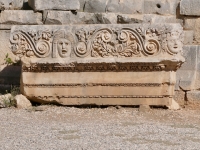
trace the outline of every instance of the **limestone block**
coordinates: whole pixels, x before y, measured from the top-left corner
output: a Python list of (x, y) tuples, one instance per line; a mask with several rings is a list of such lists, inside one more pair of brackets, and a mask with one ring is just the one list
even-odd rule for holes
[(43, 16), (44, 25), (45, 24), (116, 24), (117, 22), (117, 15), (113, 13), (108, 14), (106, 13), (98, 13), (92, 14), (94, 13), (80, 12), (76, 13), (78, 14), (73, 14), (72, 12), (68, 11), (44, 11)]
[(176, 91), (175, 92), (174, 99), (177, 103), (178, 101), (178, 103), (180, 106), (184, 106), (185, 104), (185, 100), (186, 100), (185, 96), (186, 96), (184, 91), (180, 90)]
[(144, 0), (144, 13), (149, 14), (154, 14), (169, 15), (176, 15), (176, 8), (177, 10), (179, 0)]
[(193, 44), (194, 36), (194, 31), (192, 30), (184, 30), (184, 45), (192, 45)]
[(153, 24), (158, 23), (181, 23), (182, 25), (182, 22), (175, 17), (177, 16), (171, 16), (173, 15), (168, 16), (164, 16), (153, 14), (145, 14), (144, 17), (144, 23), (149, 23)]
[(35, 11), (48, 10), (79, 10), (80, 8), (80, 4), (79, 0), (29, 0), (28, 3), (29, 1), (29, 6), (31, 6)]
[(0, 0), (0, 10), (18, 10), (22, 8), (23, 6), (23, 0)]
[(188, 91), (187, 93), (187, 97), (188, 101), (200, 101), (200, 91)]
[(171, 105), (168, 106), (168, 109), (175, 110), (179, 110), (180, 108), (179, 104), (173, 99)]
[(200, 14), (200, 8), (199, 10), (200, 6), (200, 1), (198, 0), (181, 0), (180, 5), (180, 14), (184, 15), (199, 16)]
[(195, 88), (196, 90), (200, 90), (200, 46), (198, 46), (197, 53), (197, 70), (196, 75)]
[(194, 31), (194, 35), (193, 40), (194, 38), (194, 43), (199, 44), (200, 42), (200, 18), (185, 18), (184, 21), (185, 19), (184, 23), (185, 21), (184, 25), (184, 29), (189, 30), (193, 30)]
[(9, 46), (10, 42), (9, 40), (10, 34), (10, 30), (0, 30), (0, 65), (5, 64), (6, 62), (5, 60), (7, 53), (9, 57), (14, 61), (16, 56), (11, 52)]
[(142, 14), (144, 11), (144, 0), (138, 0), (140, 1), (136, 0), (109, 0), (107, 4), (106, 12), (120, 13), (125, 14)]
[(195, 87), (196, 74), (197, 64), (197, 52), (198, 46), (192, 45), (187, 45), (183, 47), (183, 56), (184, 56), (186, 60), (185, 62), (177, 72), (177, 83), (176, 81), (177, 86), (181, 88), (182, 90), (186, 91), (193, 90)]
[(61, 26), (57, 25), (41, 26), (13, 26), (11, 31), (10, 42), (13, 53), (20, 57), (22, 61), (21, 88), (21, 92), (31, 100), (44, 103), (58, 103), (64, 105), (80, 105), (85, 104), (108, 105), (162, 105), (171, 106), (174, 93), (174, 86), (176, 79), (176, 71), (185, 60), (181, 55), (183, 40), (183, 35), (182, 27), (178, 24), (117, 24), (101, 25), (97, 25), (69, 25)]
[(2, 12), (1, 11), (0, 18), (0, 23), (3, 24), (26, 24), (28, 25), (32, 24), (33, 25), (42, 24), (42, 14), (37, 12), (37, 13), (32, 12), (34, 11), (28, 10), (6, 10)]
[(21, 94), (16, 96), (15, 95), (14, 99), (16, 102), (17, 108), (24, 109), (32, 107), (32, 105), (28, 99), (24, 96)]
[(106, 8), (107, 0), (88, 0), (85, 4), (84, 12), (97, 13), (102, 13), (106, 12)]

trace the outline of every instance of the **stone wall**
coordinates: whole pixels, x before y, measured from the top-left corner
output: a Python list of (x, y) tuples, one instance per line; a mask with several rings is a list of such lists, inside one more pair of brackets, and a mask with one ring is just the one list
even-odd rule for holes
[(19, 66), (7, 66), (6, 56), (13, 61), (17, 58), (10, 52), (9, 42), (10, 30), (13, 25), (58, 25), (81, 24), (122, 24), (145, 23), (179, 23), (183, 26), (185, 34), (183, 55), (186, 57), (186, 61), (177, 74), (176, 95), (177, 100), (183, 101), (183, 99), (191, 101), (200, 99), (200, 32), (200, 0), (60, 0), (58, 1), (52, 0), (0, 0), (0, 59), (1, 68), (0, 79), (0, 85), (8, 87), (11, 83), (19, 84), (20, 70)]

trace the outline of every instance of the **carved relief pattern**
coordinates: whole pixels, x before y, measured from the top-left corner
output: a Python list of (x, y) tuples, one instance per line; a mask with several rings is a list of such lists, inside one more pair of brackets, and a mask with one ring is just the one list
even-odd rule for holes
[(96, 64), (89, 63), (79, 64), (75, 64), (73, 63), (65, 65), (66, 64), (57, 64), (59, 63), (51, 64), (41, 64), (41, 63), (39, 64), (23, 65), (22, 67), (22, 71), (25, 72), (100, 72), (98, 71), (103, 72), (109, 71), (114, 72), (122, 72), (127, 71), (131, 72), (152, 71), (161, 71), (166, 69), (166, 67), (164, 64), (146, 63), (129, 63), (117, 64), (115, 63), (101, 64), (96, 63)]
[(87, 57), (98, 57), (102, 58), (107, 57), (148, 57), (157, 55), (162, 52), (172, 55), (176, 54), (180, 52), (182, 48), (182, 42), (183, 37), (182, 30), (177, 29), (175, 30), (163, 26), (162, 28), (150, 28), (145, 30), (142, 28), (104, 28), (94, 29), (88, 30), (80, 28), (75, 31), (67, 30), (62, 29), (62, 30), (51, 31), (47, 30), (37, 31), (25, 29), (23, 30), (17, 30), (11, 34), (10, 42), (12, 51), (20, 57), (36, 57), (41, 58), (50, 57), (50, 55), (54, 58), (58, 56), (62, 58), (72, 57), (71, 53), (73, 53), (78, 57), (82, 58)]
[(162, 85), (158, 83), (86, 83), (82, 84), (78, 83), (70, 83), (68, 84), (24, 84), (24, 87), (35, 88), (35, 87), (46, 88), (64, 87), (87, 87), (102, 86), (112, 86), (117, 87), (121, 86), (124, 87), (159, 87)]

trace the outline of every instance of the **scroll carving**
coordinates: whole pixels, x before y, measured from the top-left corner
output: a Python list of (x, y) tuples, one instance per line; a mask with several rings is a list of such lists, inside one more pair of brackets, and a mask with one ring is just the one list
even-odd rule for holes
[(115, 57), (121, 58), (126, 57), (150, 57), (160, 55), (175, 55), (181, 52), (183, 39), (183, 34), (181, 29), (165, 26), (158, 27), (152, 28), (153, 27), (145, 28), (147, 27), (134, 28), (128, 27), (124, 28), (114, 27), (107, 28), (97, 27), (96, 29), (82, 28), (75, 26), (73, 30), (71, 29), (65, 28), (57, 30), (53, 29), (38, 30), (30, 30), (26, 28), (17, 30), (12, 32), (10, 40), (11, 48), (12, 52), (20, 57), (50, 58), (57, 58), (55, 57), (65, 58), (69, 57), (70, 58), (75, 57), (79, 58), (92, 57), (96, 58)]

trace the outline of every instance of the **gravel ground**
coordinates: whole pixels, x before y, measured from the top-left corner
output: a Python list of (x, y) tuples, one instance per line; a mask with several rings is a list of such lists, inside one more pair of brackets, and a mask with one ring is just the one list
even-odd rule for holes
[(39, 106), (27, 110), (23, 109), (9, 108), (0, 109), (0, 150), (65, 150), (76, 149), (91, 150), (124, 149), (139, 149), (143, 150), (147, 149), (160, 150), (200, 150), (200, 107), (193, 109), (185, 108), (181, 110), (175, 111), (163, 109), (152, 109), (147, 112), (139, 112), (137, 108), (133, 108), (121, 107), (119, 110), (114, 107), (102, 108), (79, 108), (71, 107), (49, 106)]

